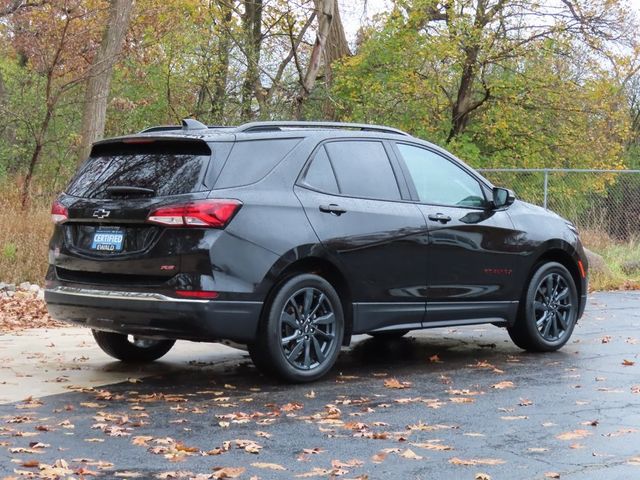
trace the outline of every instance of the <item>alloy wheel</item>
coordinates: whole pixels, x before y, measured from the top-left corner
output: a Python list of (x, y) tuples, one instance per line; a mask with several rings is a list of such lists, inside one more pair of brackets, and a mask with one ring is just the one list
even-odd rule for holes
[(568, 283), (563, 276), (557, 273), (548, 273), (540, 282), (536, 291), (533, 304), (535, 321), (538, 331), (544, 340), (552, 342), (559, 341), (571, 327), (572, 317), (574, 307), (571, 303), (571, 291)]
[(321, 365), (329, 357), (334, 346), (336, 335), (336, 319), (332, 305), (328, 298), (321, 290), (311, 287), (306, 287), (295, 292), (286, 302), (280, 316), (280, 340), (282, 352), (289, 363), (298, 370), (311, 370)]

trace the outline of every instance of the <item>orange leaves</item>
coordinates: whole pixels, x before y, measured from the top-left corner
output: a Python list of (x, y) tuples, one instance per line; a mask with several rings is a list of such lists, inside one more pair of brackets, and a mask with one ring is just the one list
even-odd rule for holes
[(581, 439), (592, 434), (588, 430), (580, 429), (576, 429), (578, 430), (571, 431), (556, 435), (556, 438), (560, 440), (570, 440)]
[(503, 381), (498, 383), (491, 385), (491, 388), (498, 389), (502, 389), (515, 388), (514, 382), (510, 381)]
[(440, 451), (448, 451), (454, 449), (450, 446), (440, 444), (441, 440), (433, 440), (429, 442), (412, 442), (409, 444), (418, 448), (429, 450)]
[(449, 459), (449, 463), (456, 465), (466, 466), (487, 465), (498, 465), (506, 463), (504, 460), (491, 458), (469, 459), (461, 459), (456, 457), (452, 457), (454, 458)]
[(623, 366), (631, 366), (635, 365), (635, 361), (627, 360), (629, 359), (624, 359), (622, 363)]
[(242, 467), (216, 467), (212, 476), (213, 479), (228, 479), (237, 478), (241, 476), (245, 472), (246, 468)]
[(281, 465), (273, 463), (255, 462), (250, 465), (256, 468), (273, 470), (278, 471), (284, 471), (287, 469)]
[(391, 378), (384, 381), (384, 385), (386, 388), (393, 389), (405, 389), (410, 387), (411, 386), (411, 382), (402, 382), (400, 381), (395, 378)]

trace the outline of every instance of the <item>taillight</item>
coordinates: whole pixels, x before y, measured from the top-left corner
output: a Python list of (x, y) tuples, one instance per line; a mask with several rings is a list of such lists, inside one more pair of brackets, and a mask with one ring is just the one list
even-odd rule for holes
[(55, 200), (52, 205), (51, 210), (51, 215), (52, 221), (56, 224), (60, 224), (68, 220), (68, 210), (62, 203), (57, 200)]
[(174, 205), (160, 208), (151, 212), (147, 220), (150, 222), (168, 226), (224, 228), (238, 211), (242, 205), (240, 201), (232, 199), (212, 199), (208, 200), (203, 200), (181, 205)]

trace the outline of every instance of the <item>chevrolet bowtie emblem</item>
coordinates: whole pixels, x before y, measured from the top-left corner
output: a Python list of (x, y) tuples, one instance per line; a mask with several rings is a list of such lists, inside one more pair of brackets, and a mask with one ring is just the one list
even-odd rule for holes
[(94, 211), (92, 216), (96, 218), (101, 219), (108, 217), (110, 215), (110, 211), (108, 210), (103, 209), (99, 209)]

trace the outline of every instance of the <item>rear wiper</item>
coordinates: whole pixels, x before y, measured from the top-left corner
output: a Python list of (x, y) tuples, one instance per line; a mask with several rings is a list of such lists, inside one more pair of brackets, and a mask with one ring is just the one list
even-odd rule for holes
[(119, 195), (135, 194), (152, 195), (156, 194), (154, 189), (132, 186), (122, 186), (110, 186), (106, 188), (106, 192), (110, 194)]

